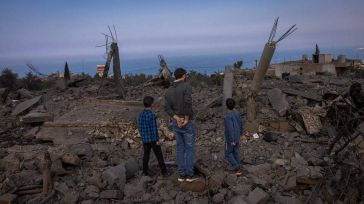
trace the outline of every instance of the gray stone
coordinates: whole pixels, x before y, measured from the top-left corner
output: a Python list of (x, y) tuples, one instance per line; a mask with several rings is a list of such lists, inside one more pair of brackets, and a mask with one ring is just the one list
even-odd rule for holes
[(228, 203), (231, 204), (250, 204), (246, 201), (245, 201), (243, 196), (237, 196), (233, 197)]
[(249, 173), (251, 173), (258, 176), (260, 175), (264, 175), (272, 173), (271, 172), (271, 164), (267, 163), (265, 163), (263, 164), (256, 165), (250, 166), (250, 165), (245, 166), (245, 167)]
[(74, 204), (78, 203), (79, 195), (77, 192), (71, 191), (73, 192), (68, 192), (63, 199), (63, 203), (68, 204)]
[[(208, 204), (209, 202), (208, 198), (195, 198), (191, 200), (187, 203), (190, 204)], [(180, 202), (175, 202), (178, 203)]]
[(214, 173), (211, 178), (213, 178), (214, 183), (215, 181), (216, 186), (221, 186), (223, 184), (224, 180), (225, 176), (226, 178), (226, 173), (223, 171), (219, 170), (215, 172)]
[(252, 204), (262, 204), (267, 203), (267, 202), (269, 199), (269, 194), (268, 194), (264, 191), (258, 187), (249, 193), (247, 200)]
[(277, 195), (278, 196), (274, 196), (274, 200), (279, 203), (284, 204), (302, 204), (302, 200), (301, 202), (299, 199), (292, 197)]
[(295, 156), (291, 158), (291, 166), (298, 168), (302, 166), (307, 166), (308, 164), (308, 163), (299, 153), (295, 152)]
[(126, 177), (125, 172), (126, 172), (124, 164), (119, 164), (119, 165), (112, 167), (110, 167), (102, 173), (102, 179), (108, 183), (108, 185), (112, 186), (115, 184), (122, 192), (124, 189), (126, 181)]
[(100, 193), (100, 198), (107, 199), (117, 199), (121, 198), (121, 192), (118, 190), (105, 190)]
[(283, 93), (280, 89), (276, 88), (274, 88), (267, 92), (268, 98), (273, 108), (278, 112), (280, 116), (284, 116), (289, 108), (289, 104), (287, 100), (286, 99), (286, 94)]
[(45, 122), (49, 121), (53, 121), (53, 117), (50, 113), (46, 113), (32, 112), (34, 113), (29, 113), (21, 118), (21, 121), (24, 123), (29, 123), (27, 124), (36, 123)]
[(27, 100), (17, 105), (13, 111), (12, 111), (11, 115), (14, 116), (18, 115), (22, 113), (30, 108), (36, 104), (41, 100), (42, 96), (39, 96), (32, 99), (28, 100)]
[(135, 158), (134, 157), (130, 157), (126, 162), (125, 164), (126, 174), (126, 178), (128, 179), (134, 177), (137, 173), (139, 169), (138, 164)]
[(99, 192), (100, 192), (99, 188), (93, 185), (89, 185), (89, 187), (88, 185), (84, 191), (86, 194), (88, 198), (98, 198), (99, 196)]
[(84, 200), (80, 203), (83, 204), (93, 204), (94, 203), (93, 200)]
[(130, 183), (129, 183), (127, 184), (126, 184), (124, 189), (124, 194), (126, 198), (131, 198), (140, 197), (144, 194), (144, 190), (141, 186)]
[(230, 174), (226, 176), (224, 180), (224, 184), (226, 184), (228, 186), (233, 186), (237, 184), (237, 176), (234, 174)]
[(214, 195), (212, 199), (213, 202), (216, 203), (222, 203), (224, 200), (225, 195), (222, 193), (218, 193)]
[(248, 194), (251, 190), (251, 188), (252, 186), (248, 184), (239, 184), (235, 186), (231, 189), (232, 191), (235, 195), (248, 195)]
[(284, 186), (284, 187), (286, 190), (290, 190), (296, 187), (297, 185), (297, 178), (294, 174), (294, 176), (289, 176), (287, 181), (285, 185)]

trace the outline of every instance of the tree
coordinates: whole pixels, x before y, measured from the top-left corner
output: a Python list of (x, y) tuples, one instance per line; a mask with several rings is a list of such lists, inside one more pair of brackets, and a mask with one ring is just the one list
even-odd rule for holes
[(3, 70), (0, 77), (0, 87), (12, 89), (12, 90), (16, 89), (17, 85), (18, 76), (17, 74), (12, 72), (10, 69), (7, 68)]
[(315, 54), (318, 55), (320, 54), (320, 51), (318, 45), (316, 43), (316, 49)]
[(70, 80), (71, 76), (70, 78), (70, 72), (67, 61), (65, 64), (64, 73), (64, 77), (65, 81), (66, 81)]
[(236, 69), (240, 69), (242, 67), (243, 63), (243, 61), (241, 60), (239, 60), (234, 63), (234, 68)]
[(24, 78), (22, 80), (22, 86), (27, 89), (30, 90), (41, 90), (43, 88), (43, 84), (40, 78), (30, 72), (28, 72)]

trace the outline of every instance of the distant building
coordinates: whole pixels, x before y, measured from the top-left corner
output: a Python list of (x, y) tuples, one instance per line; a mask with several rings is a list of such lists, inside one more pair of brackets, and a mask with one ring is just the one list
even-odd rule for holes
[(318, 63), (320, 64), (324, 64), (331, 63), (332, 61), (332, 59), (331, 54), (319, 54), (318, 57)]
[(105, 65), (97, 65), (96, 68), (96, 70), (99, 76), (102, 77), (104, 72), (105, 72), (106, 68)]
[(309, 75), (326, 74), (336, 76), (337, 74), (335, 66), (333, 63), (314, 63), (311, 61), (297, 60), (299, 61), (293, 61), (276, 64), (272, 64), (268, 72), (269, 75), (274, 75), (275, 77), (282, 78), (287, 75), (291, 76), (296, 75)]

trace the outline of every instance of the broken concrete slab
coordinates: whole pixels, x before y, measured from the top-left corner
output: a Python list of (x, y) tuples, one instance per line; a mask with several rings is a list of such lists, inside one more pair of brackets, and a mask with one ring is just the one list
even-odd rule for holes
[(260, 188), (258, 187), (249, 193), (249, 194), (247, 198), (248, 202), (252, 204), (266, 204), (269, 199), (269, 194), (268, 194), (263, 190)]
[(26, 115), (22, 117), (20, 121), (24, 123), (30, 123), (28, 124), (34, 123), (38, 123), (50, 121), (53, 121), (53, 117), (50, 113), (46, 113), (32, 112), (34, 113), (29, 113)]
[(269, 101), (274, 109), (278, 112), (280, 116), (284, 116), (289, 108), (289, 104), (287, 100), (286, 99), (286, 94), (283, 93), (280, 89), (276, 88), (269, 90), (267, 94), (268, 96)]
[(16, 116), (22, 113), (30, 108), (39, 102), (42, 98), (42, 96), (39, 96), (32, 99), (28, 100), (27, 100), (17, 105), (13, 110), (11, 114), (12, 116)]
[(322, 128), (322, 124), (319, 116), (314, 113), (313, 112), (311, 108), (307, 107), (302, 107), (304, 108), (301, 108), (297, 111), (298, 113), (301, 117), (307, 133), (308, 134), (313, 135), (311, 134), (316, 134), (320, 132)]
[(314, 93), (305, 92), (293, 89), (283, 89), (282, 91), (287, 94), (292, 95), (298, 96), (309, 99), (315, 101), (319, 102), (322, 101), (322, 97)]

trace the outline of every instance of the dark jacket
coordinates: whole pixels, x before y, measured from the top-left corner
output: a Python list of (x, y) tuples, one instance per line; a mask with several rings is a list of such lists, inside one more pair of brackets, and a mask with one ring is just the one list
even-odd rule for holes
[(173, 117), (173, 115), (177, 115), (183, 118), (188, 115), (190, 120), (194, 119), (193, 118), (192, 103), (192, 88), (190, 84), (186, 82), (182, 81), (176, 81), (178, 82), (173, 82), (172, 85), (167, 91), (165, 95), (165, 110), (167, 114), (171, 117)]
[(240, 114), (238, 111), (234, 111), (232, 112), (228, 112), (225, 118), (225, 138), (228, 143), (234, 142), (238, 144), (240, 140), (240, 135), (244, 134), (243, 133), (243, 124), (241, 119)]

